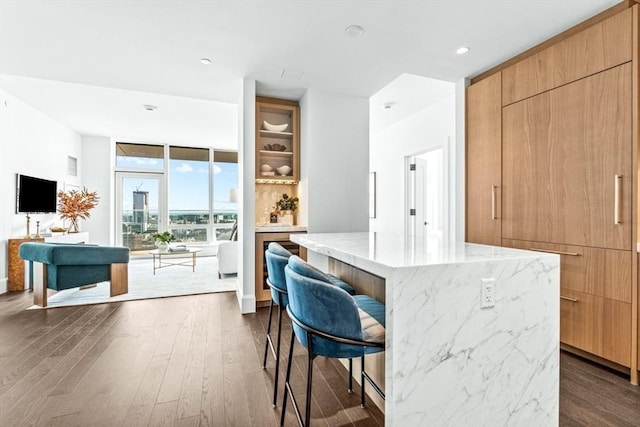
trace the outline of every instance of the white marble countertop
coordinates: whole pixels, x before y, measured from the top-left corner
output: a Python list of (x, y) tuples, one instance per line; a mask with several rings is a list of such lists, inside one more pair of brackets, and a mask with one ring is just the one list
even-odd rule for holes
[(292, 235), (291, 240), (311, 250), (357, 266), (367, 267), (376, 265), (392, 269), (444, 264), (480, 262), (548, 256), (552, 254), (515, 249), (459, 242), (444, 242), (438, 239), (408, 240), (402, 234), (373, 232), (358, 232), (356, 233), (316, 233), (300, 235)]
[(283, 224), (265, 224), (263, 225), (257, 225), (255, 229), (256, 233), (273, 232), (307, 232), (307, 226), (294, 226)]

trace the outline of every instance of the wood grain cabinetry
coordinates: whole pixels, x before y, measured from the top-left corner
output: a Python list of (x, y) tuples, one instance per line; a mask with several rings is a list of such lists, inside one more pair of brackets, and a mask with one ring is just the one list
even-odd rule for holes
[(503, 239), (503, 246), (520, 249), (540, 251), (559, 254), (561, 261), (561, 288), (629, 303), (632, 303), (632, 284), (631, 275), (634, 253), (627, 251), (589, 247), (553, 244), (549, 243), (517, 240)]
[[(559, 253), (561, 258), (561, 341), (565, 347), (602, 362), (630, 368), (631, 383), (638, 384), (639, 351), (638, 274), (640, 259), (636, 256), (637, 228), (640, 211), (638, 207), (638, 128), (640, 121), (640, 99), (638, 85), (640, 70), (640, 7), (630, 2), (627, 9), (617, 8), (615, 14), (608, 12), (565, 37), (532, 49), (530, 54), (496, 67), (497, 73), (477, 79), (467, 90), (467, 242), (488, 243), (496, 239), (476, 237), (493, 235), (481, 228), (486, 202), (477, 193), (495, 179), (496, 167), (477, 146), (482, 141), (500, 161), (501, 184), (497, 192), (500, 218), (500, 245)], [(501, 100), (500, 115), (491, 109), (498, 92)], [(489, 145), (490, 135), (500, 139), (500, 144)], [(501, 134), (491, 130), (497, 121), (501, 125)], [(501, 89), (488, 89), (501, 80)]]
[(590, 27), (506, 68), (502, 71), (503, 75), (503, 81), (502, 104), (506, 105), (563, 85), (632, 60), (632, 10), (628, 9)]
[(631, 343), (631, 304), (565, 289), (561, 289), (560, 338), (562, 343), (572, 346), (626, 367), (630, 367)]
[(631, 271), (634, 255), (631, 251), (627, 251), (516, 240), (504, 239), (503, 246), (529, 250), (535, 250), (560, 254), (561, 286), (561, 317), (560, 321), (561, 329), (560, 339), (562, 343), (605, 359), (626, 367), (630, 367), (631, 343), (632, 286)]
[(631, 250), (632, 137), (631, 130), (631, 64), (625, 64), (503, 108), (503, 210), (502, 233), (504, 238), (517, 239)]
[(256, 276), (255, 281), (255, 289), (256, 301), (260, 307), (271, 299), (271, 294), (270, 289), (266, 283), (266, 280), (268, 276), (265, 258), (265, 251), (270, 242), (278, 242), (295, 255), (297, 255), (306, 260), (306, 248), (302, 247), (297, 244), (290, 241), (290, 232), (260, 232), (256, 234), (256, 265), (255, 272)]
[(467, 119), (466, 128), (467, 133), (466, 156), (467, 179), (466, 184), (466, 202), (471, 211), (467, 209), (466, 222), (466, 242), (494, 245), (500, 245), (501, 239), (501, 149), (501, 75), (498, 73), (468, 88), (466, 96), (467, 101), (466, 114)]

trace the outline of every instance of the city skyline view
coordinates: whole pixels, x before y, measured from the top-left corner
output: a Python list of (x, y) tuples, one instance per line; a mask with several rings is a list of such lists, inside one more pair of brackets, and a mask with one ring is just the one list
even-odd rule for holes
[[(168, 205), (169, 211), (209, 211), (209, 198), (201, 195), (209, 195), (209, 163), (201, 161), (177, 160), (171, 160), (169, 165), (168, 190)], [(213, 164), (214, 206), (214, 211), (237, 211), (237, 201), (231, 201), (231, 190), (237, 188), (237, 164), (217, 162)], [(155, 178), (142, 178), (136, 179), (130, 178), (123, 181), (122, 198), (123, 211), (129, 211), (133, 209), (133, 191), (148, 191), (149, 211), (157, 211), (159, 202), (159, 184)], [(163, 162), (159, 161), (152, 163), (147, 161), (156, 159), (140, 159), (146, 161), (146, 165), (155, 168), (159, 167)], [(139, 167), (141, 162), (135, 162), (135, 158), (125, 158)]]

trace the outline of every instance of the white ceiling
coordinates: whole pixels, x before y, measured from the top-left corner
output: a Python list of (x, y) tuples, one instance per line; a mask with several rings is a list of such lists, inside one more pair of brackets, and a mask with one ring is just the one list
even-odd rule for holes
[[(235, 104), (240, 97), (243, 78), (256, 79), (260, 94), (297, 98), (309, 88), (368, 98), (403, 73), (407, 73), (450, 81), (472, 76), (615, 4), (619, 0), (370, 0), (274, 0), (86, 1), (75, 0), (21, 1), (0, 0), (0, 74), (136, 91), (131, 100), (138, 108), (141, 100), (140, 92)], [(29, 103), (50, 104), (42, 111), (55, 116), (55, 103), (37, 101), (38, 92), (12, 89), (5, 78), (5, 89)], [(352, 24), (364, 26), (365, 34), (358, 38), (347, 38), (343, 29)], [(472, 51), (461, 57), (453, 52), (460, 46), (470, 46)], [(203, 57), (212, 58), (213, 64), (205, 66), (198, 61)], [(126, 92), (120, 92), (121, 102), (127, 102)], [(98, 93), (91, 93), (98, 104)], [(82, 131), (95, 133), (91, 127)]]
[[(16, 97), (73, 129), (80, 134), (106, 136), (120, 141), (156, 143), (170, 143), (174, 145), (184, 145), (206, 147), (214, 147), (218, 149), (237, 150), (238, 144), (238, 108), (236, 104), (118, 89), (5, 75), (0, 75), (0, 86)], [(144, 105), (152, 105), (159, 108), (152, 112), (145, 110)]]

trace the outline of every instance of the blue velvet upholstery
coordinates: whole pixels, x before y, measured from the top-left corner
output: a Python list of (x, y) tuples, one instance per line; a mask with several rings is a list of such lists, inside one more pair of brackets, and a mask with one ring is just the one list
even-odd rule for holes
[(288, 258), (293, 254), (285, 248), (283, 246), (276, 242), (270, 242), (268, 246), (268, 250), (274, 254)]
[[(285, 270), (285, 274), (289, 296), (289, 309), (294, 316), (306, 325), (321, 332), (340, 337), (357, 340), (363, 340), (363, 332), (358, 308), (369, 312), (372, 317), (382, 320), (379, 324), (384, 325), (384, 305), (369, 297), (364, 296), (354, 297), (338, 287), (317, 278), (326, 275), (296, 256), (291, 256)], [(385, 348), (359, 346), (341, 343), (313, 335), (313, 354), (335, 358), (348, 358), (359, 357), (365, 354), (383, 351)], [(296, 337), (304, 347), (308, 347), (306, 332), (294, 322), (293, 326)]]
[(305, 262), (305, 271), (303, 274), (306, 276), (323, 282), (332, 284), (339, 287), (344, 290), (351, 295), (355, 295), (356, 293), (354, 289), (349, 285), (345, 282), (334, 275), (325, 273), (313, 266)]
[(356, 292), (349, 284), (335, 276), (331, 274), (326, 274), (331, 284), (340, 288), (344, 290), (349, 294), (355, 296)]
[(79, 244), (67, 244), (27, 242), (20, 245), (19, 252), (20, 257), (31, 262), (46, 264), (47, 272), (47, 287), (56, 290), (62, 290), (110, 280), (110, 268), (111, 264), (129, 263), (129, 247), (113, 247)]
[[(271, 283), (276, 289), (271, 288), (271, 296), (274, 303), (278, 304), (278, 289), (282, 292), (283, 306), (286, 306), (288, 302), (286, 281), (284, 275), (284, 269), (292, 253), (276, 242), (271, 242), (268, 246), (265, 254), (268, 276)], [(355, 295), (355, 290), (347, 283), (333, 275), (324, 273), (316, 268), (309, 265), (311, 270), (310, 274), (317, 279), (341, 288), (351, 295)]]
[(284, 273), (284, 269), (287, 263), (291, 253), (280, 245), (272, 241), (269, 245), (265, 253), (269, 281), (273, 286), (271, 289), (271, 296), (274, 303), (279, 304), (278, 294), (281, 294), (283, 308), (288, 304), (287, 289)]
[(365, 295), (355, 295), (353, 297), (357, 304), (360, 309), (364, 311), (372, 317), (384, 327), (386, 326), (385, 321), (385, 306), (373, 298)]

